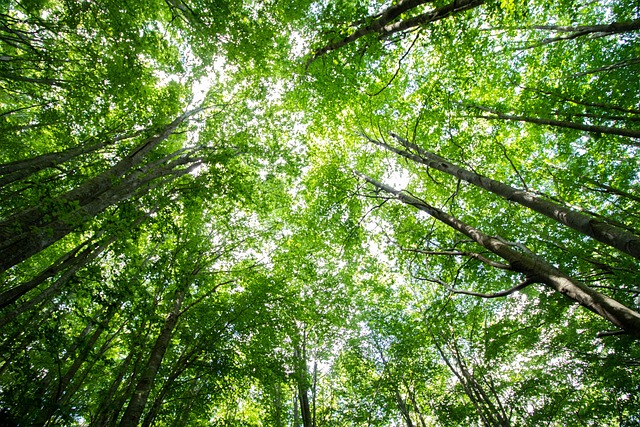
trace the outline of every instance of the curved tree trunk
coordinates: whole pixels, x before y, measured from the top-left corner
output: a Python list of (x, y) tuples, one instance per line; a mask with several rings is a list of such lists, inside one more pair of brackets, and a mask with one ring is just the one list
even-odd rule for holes
[(640, 314), (615, 300), (602, 294), (571, 278), (555, 267), (539, 257), (525, 252), (518, 251), (502, 239), (484, 234), (479, 230), (409, 194), (398, 190), (376, 181), (363, 174), (355, 172), (371, 184), (402, 202), (425, 212), (439, 221), (467, 236), (480, 245), (507, 261), (513, 270), (531, 277), (573, 300), (607, 320), (621, 329), (635, 339), (640, 339)]
[[(34, 206), (0, 221), (0, 272), (12, 267), (51, 245), (110, 206), (133, 196), (141, 187), (157, 178), (190, 171), (187, 169), (175, 169), (182, 164), (181, 160), (197, 161), (188, 155), (172, 160), (171, 155), (164, 158), (167, 162), (164, 168), (154, 161), (145, 167), (143, 163), (148, 154), (175, 131), (189, 117), (203, 110), (199, 108), (185, 113), (166, 126), (161, 133), (145, 140), (127, 156), (108, 170), (89, 180), (78, 187), (63, 194), (58, 197), (62, 212), (50, 212), (40, 206)], [(173, 155), (182, 155), (185, 150), (178, 150)], [(150, 169), (150, 165), (158, 166), (154, 170)]]
[(433, 153), (429, 152), (399, 136), (391, 134), (408, 148), (415, 151), (418, 155), (402, 150), (397, 149), (383, 142), (369, 139), (372, 143), (416, 162), (456, 177), (493, 193), (509, 201), (514, 202), (529, 208), (567, 226), (581, 233), (628, 254), (640, 260), (640, 236), (622, 228), (600, 221), (586, 214), (571, 209), (565, 206), (543, 199), (528, 191), (520, 190), (503, 183), (464, 169)]
[(166, 319), (163, 327), (151, 351), (148, 361), (136, 386), (132, 397), (127, 407), (119, 425), (121, 427), (137, 427), (143, 413), (157, 373), (159, 369), (169, 344), (174, 329), (178, 322), (182, 304), (185, 296), (185, 289), (177, 289), (175, 296), (173, 309)]

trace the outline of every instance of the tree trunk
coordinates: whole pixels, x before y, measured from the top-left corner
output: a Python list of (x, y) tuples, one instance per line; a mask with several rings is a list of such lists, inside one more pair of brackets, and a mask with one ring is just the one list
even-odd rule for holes
[(379, 15), (379, 17), (367, 25), (359, 28), (353, 33), (336, 42), (330, 43), (317, 50), (313, 57), (308, 61), (307, 66), (321, 56), (338, 49), (367, 35), (367, 34), (376, 33), (381, 37), (387, 37), (395, 33), (421, 26), (446, 18), (452, 14), (460, 12), (482, 5), (485, 0), (458, 0), (425, 13), (406, 20), (394, 23), (393, 21), (402, 14), (410, 10), (423, 4), (429, 3), (432, 1), (418, 0), (405, 0), (391, 6)]
[(531, 277), (573, 300), (607, 320), (621, 329), (635, 339), (640, 339), (640, 314), (615, 300), (602, 294), (571, 278), (555, 267), (539, 257), (532, 254), (517, 251), (511, 245), (500, 238), (489, 236), (437, 208), (429, 205), (420, 199), (376, 181), (356, 171), (356, 173), (377, 188), (393, 196), (398, 200), (425, 212), (439, 221), (464, 234), (480, 245), (507, 261), (513, 270)]
[(169, 344), (171, 337), (179, 319), (180, 312), (182, 304), (186, 292), (185, 287), (177, 289), (174, 298), (174, 306), (172, 311), (168, 316), (151, 352), (149, 359), (143, 372), (137, 384), (132, 397), (127, 407), (119, 425), (121, 427), (137, 427), (146, 405), (152, 386)]
[(116, 410), (114, 403), (115, 398), (118, 390), (133, 358), (134, 350), (132, 349), (122, 363), (104, 398), (100, 401), (99, 411), (89, 425), (92, 427), (105, 427), (109, 425), (109, 418)]
[(50, 286), (39, 294), (13, 310), (5, 314), (0, 320), (0, 329), (17, 318), (21, 314), (53, 296), (74, 276), (77, 271), (94, 260), (112, 244), (116, 240), (117, 236), (111, 236), (105, 240), (92, 245), (80, 254), (81, 260), (75, 263), (61, 274)]
[(313, 427), (312, 416), (310, 408), (308, 392), (309, 394), (308, 378), (307, 380), (308, 370), (306, 360), (306, 347), (303, 342), (302, 349), (294, 349), (294, 356), (296, 360), (297, 370), (296, 368), (298, 396), (300, 405), (300, 413), (304, 427)]
[(25, 260), (56, 242), (70, 233), (80, 225), (85, 223), (104, 211), (111, 206), (124, 201), (140, 197), (159, 185), (165, 184), (189, 172), (200, 164), (196, 163), (184, 169), (172, 169), (191, 158), (184, 158), (152, 171), (148, 174), (143, 176), (141, 172), (135, 172), (125, 178), (119, 185), (104, 192), (71, 211), (64, 214), (64, 216), (48, 223), (32, 225), (28, 232), (23, 233), (5, 242), (0, 252), (4, 257), (0, 259), (0, 271), (3, 271)]
[[(638, 130), (586, 124), (552, 119), (548, 119), (526, 116), (520, 116), (503, 113), (492, 108), (481, 106), (471, 106), (469, 107), (495, 114), (495, 116), (479, 116), (482, 118), (491, 120), (498, 119), (513, 121), (525, 122), (542, 125), (546, 125), (556, 127), (574, 129), (586, 132), (602, 134), (606, 134), (622, 136), (636, 139), (640, 139), (640, 131)], [(627, 145), (640, 146), (639, 142), (630, 142), (622, 142)]]
[[(0, 222), (0, 272), (12, 267), (51, 245), (113, 204), (132, 197), (142, 186), (159, 177), (188, 172), (191, 169), (174, 170), (178, 165), (185, 164), (184, 160), (198, 161), (188, 155), (166, 163), (174, 168), (160, 167), (157, 161), (150, 164), (159, 167), (150, 171), (149, 165), (141, 166), (147, 155), (174, 132), (178, 126), (191, 116), (202, 110), (202, 107), (185, 113), (164, 128), (160, 134), (147, 139), (128, 155), (108, 170), (89, 180), (80, 186), (57, 197), (64, 212), (49, 212), (40, 206), (34, 206), (11, 216)], [(175, 153), (182, 154), (184, 150), (179, 150)], [(164, 158), (171, 160), (171, 155)]]
[(183, 350), (183, 353), (175, 363), (172, 371), (168, 378), (166, 379), (144, 419), (140, 427), (150, 427), (153, 423), (170, 389), (176, 380), (189, 366), (189, 364), (193, 362), (194, 356), (197, 352), (198, 348), (193, 348), (187, 352)]
[(83, 350), (74, 361), (65, 374), (59, 379), (57, 388), (46, 408), (41, 415), (40, 420), (36, 424), (46, 426), (55, 413), (61, 403), (69, 398), (65, 394), (69, 385), (74, 378), (80, 368), (89, 356), (95, 345), (106, 328), (108, 323), (116, 312), (115, 306), (109, 306), (103, 320), (97, 322), (98, 324), (94, 332), (84, 346)]
[(0, 165), (0, 188), (9, 184), (26, 178), (37, 172), (65, 163), (76, 157), (94, 152), (119, 141), (132, 138), (140, 134), (141, 130), (131, 134), (119, 136), (107, 141), (100, 142), (92, 145), (81, 145), (58, 152), (44, 154), (31, 158)]
[[(32, 279), (19, 285), (9, 289), (0, 295), (0, 309), (4, 308), (18, 300), (19, 298), (38, 286), (46, 280), (62, 272), (79, 264), (82, 265), (86, 264), (87, 259), (86, 255), (96, 248), (92, 244), (88, 249), (79, 254), (80, 250), (90, 244), (90, 240), (87, 240), (76, 247), (59, 258), (55, 262)], [(76, 267), (75, 271), (79, 270)]]
[(421, 164), (451, 175), (491, 192), (509, 201), (515, 202), (531, 209), (586, 235), (626, 253), (640, 260), (640, 237), (629, 231), (595, 219), (589, 215), (576, 211), (556, 203), (543, 199), (528, 191), (520, 190), (503, 183), (464, 169), (433, 153), (429, 152), (399, 136), (391, 134), (408, 148), (416, 151), (419, 155), (413, 154), (403, 150), (399, 150), (383, 142), (369, 139), (372, 143)]
[(510, 421), (502, 416), (503, 415), (496, 410), (495, 406), (484, 392), (480, 384), (478, 384), (473, 375), (468, 370), (457, 349), (457, 347), (452, 351), (456, 366), (445, 353), (435, 336), (431, 333), (433, 341), (440, 355), (450, 370), (458, 380), (463, 389), (465, 394), (475, 409), (482, 423), (486, 427), (510, 427)]

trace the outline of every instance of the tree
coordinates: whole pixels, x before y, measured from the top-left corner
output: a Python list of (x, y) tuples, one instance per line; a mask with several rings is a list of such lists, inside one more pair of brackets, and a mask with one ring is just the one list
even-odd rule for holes
[(247, 1), (175, 0), (72, 2), (48, 1), (5, 2), (0, 8), (0, 332), (0, 419), (13, 425), (272, 426), (443, 426), (634, 425), (640, 410), (638, 285), (640, 214), (638, 192), (638, 14), (635, 2), (461, 1)]

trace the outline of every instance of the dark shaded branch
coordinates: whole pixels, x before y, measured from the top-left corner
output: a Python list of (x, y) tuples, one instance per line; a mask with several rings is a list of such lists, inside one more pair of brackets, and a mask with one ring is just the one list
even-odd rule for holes
[[(526, 116), (521, 116), (503, 113), (495, 109), (489, 107), (474, 105), (467, 105), (468, 107), (488, 112), (496, 116), (476, 116), (479, 118), (490, 120), (500, 119), (512, 121), (524, 122), (542, 125), (546, 125), (556, 127), (574, 129), (587, 132), (622, 136), (636, 139), (640, 139), (640, 130), (629, 129), (579, 123), (534, 117)], [(640, 143), (636, 142), (622, 142), (625, 144), (640, 147)]]
[(403, 251), (413, 252), (428, 255), (460, 256), (463, 256), (473, 258), (493, 267), (500, 269), (514, 271), (510, 265), (494, 261), (486, 257), (481, 254), (473, 252), (461, 251), (436, 251), (416, 249), (407, 248), (399, 247)]
[(581, 26), (560, 26), (546, 25), (528, 27), (531, 29), (548, 30), (568, 34), (561, 36), (551, 38), (547, 38), (537, 43), (517, 49), (518, 50), (525, 50), (544, 46), (556, 42), (572, 40), (583, 36), (590, 35), (593, 37), (600, 37), (623, 33), (636, 31), (640, 29), (640, 20), (633, 20), (635, 21), (618, 23), (616, 22), (605, 25)]
[(406, 20), (402, 20), (394, 23), (393, 21), (403, 13), (423, 4), (430, 2), (425, 0), (408, 0), (402, 1), (391, 7), (370, 23), (358, 29), (353, 33), (335, 42), (326, 44), (325, 46), (317, 50), (313, 56), (307, 61), (307, 67), (318, 58), (332, 51), (336, 50), (369, 34), (373, 33), (377, 33), (380, 38), (386, 38), (396, 33), (416, 28), (445, 18), (455, 13), (461, 12), (482, 5), (485, 0), (456, 0), (444, 6), (440, 7)]
[(614, 63), (607, 66), (597, 68), (588, 70), (580, 73), (573, 74), (570, 78), (575, 78), (597, 73), (605, 71), (610, 71), (621, 68), (640, 63), (640, 57), (635, 57), (637, 58), (632, 58)]

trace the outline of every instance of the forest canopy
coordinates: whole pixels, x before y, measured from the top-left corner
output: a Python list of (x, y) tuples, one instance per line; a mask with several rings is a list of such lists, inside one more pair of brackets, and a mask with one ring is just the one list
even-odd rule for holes
[(407, 0), (278, 1), (176, 0), (118, 1), (7, 0), (0, 4), (0, 424), (10, 426), (271, 426), (275, 427), (590, 426), (636, 426), (640, 424), (640, 6), (635, 1)]

